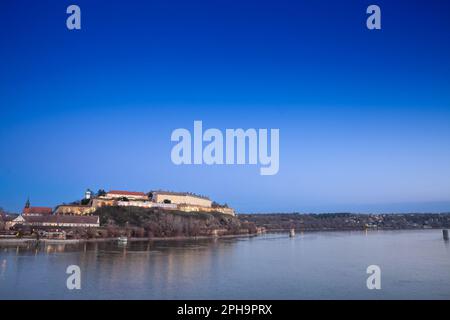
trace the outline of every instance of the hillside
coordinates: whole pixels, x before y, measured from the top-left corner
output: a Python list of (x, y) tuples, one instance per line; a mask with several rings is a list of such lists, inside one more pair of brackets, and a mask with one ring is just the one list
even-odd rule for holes
[(122, 207), (101, 207), (94, 213), (100, 216), (100, 222), (101, 226), (107, 229), (109, 235), (121, 234), (125, 229), (130, 236), (141, 237), (165, 237), (188, 236), (195, 236), (212, 235), (215, 231), (219, 234), (230, 234), (255, 233), (256, 229), (255, 224), (247, 222), (243, 223), (236, 217), (229, 215), (218, 213), (200, 213), (196, 212), (190, 213), (178, 211), (169, 211), (156, 208)]

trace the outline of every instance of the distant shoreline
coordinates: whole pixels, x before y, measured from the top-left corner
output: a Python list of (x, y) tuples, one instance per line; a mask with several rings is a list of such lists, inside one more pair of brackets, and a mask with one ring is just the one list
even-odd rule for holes
[(391, 214), (373, 215), (342, 213), (328, 214), (281, 214), (239, 214), (238, 217), (242, 221), (247, 221), (254, 224), (259, 227), (264, 227), (268, 232), (276, 230), (284, 231), (291, 229), (309, 231), (330, 231), (353, 230), (403, 230), (440, 229), (446, 229), (450, 228), (450, 213), (436, 214)]
[[(290, 230), (288, 229), (273, 229), (263, 233), (255, 234), (239, 234), (215, 236), (190, 236), (168, 237), (160, 237), (128, 238), (128, 242), (138, 242), (161, 241), (175, 241), (196, 240), (215, 239), (238, 238), (250, 238), (259, 236), (263, 234), (278, 233), (284, 233), (288, 234)], [(26, 238), (19, 239), (9, 238), (10, 239), (0, 238), (0, 245), (10, 244), (11, 245), (32, 244), (36, 244), (40, 243), (45, 244), (71, 244), (94, 243), (118, 242), (118, 238), (105, 238), (83, 239), (68, 239), (64, 240), (60, 239), (39, 239), (41, 240)], [(415, 228), (393, 229), (378, 229), (373, 228), (369, 229), (329, 229), (307, 230), (294, 229), (298, 233), (336, 232), (362, 232), (367, 231), (371, 232), (378, 231), (421, 231), (442, 230), (447, 228)]]

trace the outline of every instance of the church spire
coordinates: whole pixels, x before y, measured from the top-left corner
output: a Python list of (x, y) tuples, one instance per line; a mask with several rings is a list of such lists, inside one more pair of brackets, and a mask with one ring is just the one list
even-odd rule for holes
[(25, 206), (25, 208), (29, 208), (30, 207), (30, 203), (29, 198), (28, 196)]

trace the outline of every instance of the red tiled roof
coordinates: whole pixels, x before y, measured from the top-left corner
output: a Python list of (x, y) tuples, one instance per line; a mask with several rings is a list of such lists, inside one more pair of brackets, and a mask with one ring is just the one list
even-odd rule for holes
[(147, 195), (143, 192), (137, 192), (125, 191), (111, 190), (113, 191), (109, 191), (108, 194), (124, 195), (137, 196), (145, 196)]
[(28, 208), (24, 208), (23, 210), (23, 214), (42, 214), (51, 215), (53, 211), (54, 210), (50, 207), (30, 207)]

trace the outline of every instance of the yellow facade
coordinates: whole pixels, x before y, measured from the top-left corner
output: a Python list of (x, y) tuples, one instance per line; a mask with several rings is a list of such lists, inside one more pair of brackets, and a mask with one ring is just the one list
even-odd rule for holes
[(96, 209), (95, 207), (91, 206), (71, 205), (61, 205), (56, 209), (55, 214), (58, 215), (89, 215), (93, 213)]
[(153, 201), (160, 203), (165, 203), (163, 202), (169, 201), (174, 204), (183, 204), (190, 205), (207, 207), (211, 207), (212, 201), (206, 198), (201, 197), (189, 194), (183, 194), (159, 192), (153, 192)]
[(208, 207), (191, 205), (181, 204), (183, 205), (178, 205), (178, 209), (185, 212), (208, 212), (206, 213), (217, 212), (225, 214), (233, 215), (235, 215), (235, 213), (234, 209), (230, 208), (222, 207)]

